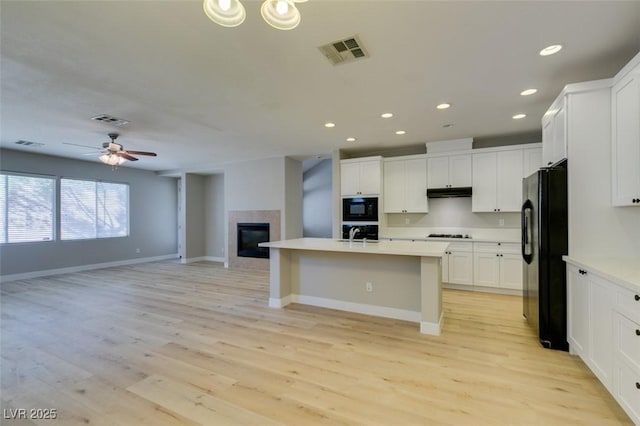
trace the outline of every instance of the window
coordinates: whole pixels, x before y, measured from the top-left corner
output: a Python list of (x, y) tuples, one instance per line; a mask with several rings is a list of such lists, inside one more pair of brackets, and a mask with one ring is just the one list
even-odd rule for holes
[(54, 238), (54, 211), (55, 179), (51, 177), (47, 177), (28, 175), (3, 174), (0, 177), (0, 243), (11, 243), (41, 241), (48, 241)]
[(61, 219), (61, 240), (88, 239), (129, 236), (129, 210), (129, 185), (122, 184), (62, 178), (60, 189)]

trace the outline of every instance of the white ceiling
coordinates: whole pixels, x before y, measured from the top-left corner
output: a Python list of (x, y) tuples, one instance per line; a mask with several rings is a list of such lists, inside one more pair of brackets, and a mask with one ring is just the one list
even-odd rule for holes
[[(113, 130), (122, 134), (119, 140), (128, 149), (158, 152), (158, 158), (144, 158), (127, 166), (153, 170), (205, 171), (218, 169), (223, 162), (288, 155), (299, 157), (325, 155), (336, 149), (386, 149), (437, 140), (515, 134), (539, 129), (541, 116), (565, 84), (610, 77), (640, 50), (640, 1), (598, 2), (513, 1), (509, 2), (349, 1), (312, 0), (298, 5), (302, 15), (301, 25), (293, 31), (276, 31), (261, 20), (258, 1), (244, 0), (248, 19), (238, 28), (222, 28), (206, 18), (200, 1), (1, 1), (1, 147), (94, 161), (98, 159), (84, 155), (92, 150), (64, 143), (99, 147)], [(371, 58), (333, 67), (316, 47), (357, 33)], [(103, 112), (131, 122), (120, 129), (89, 119)], [(539, 57), (539, 49), (557, 42), (565, 46), (558, 55)], [(21, 139), (45, 144), (38, 148), (22, 148), (14, 143)], [(437, 111), (434, 105), (446, 101), (454, 105), (449, 110)], [(518, 94), (531, 86), (540, 92), (525, 98)], [(522, 112), (529, 115), (524, 120), (511, 120), (512, 115)], [(379, 114), (393, 111), (394, 117), (383, 121)], [(337, 123), (333, 130), (322, 127), (327, 120)], [(407, 131), (405, 136), (394, 135), (399, 128)], [(356, 142), (345, 142), (348, 136), (359, 138)]]

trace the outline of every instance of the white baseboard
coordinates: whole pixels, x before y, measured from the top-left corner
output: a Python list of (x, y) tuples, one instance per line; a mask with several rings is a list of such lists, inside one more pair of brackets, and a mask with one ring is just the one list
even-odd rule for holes
[(7, 282), (55, 275), (107, 268), (141, 263), (145, 263), (179, 258), (177, 253), (168, 255), (133, 259), (85, 265), (37, 271), (25, 273), (2, 275), (0, 277), (0, 282)]
[(439, 336), (441, 333), (444, 317), (444, 312), (442, 312), (438, 323), (434, 323), (422, 321), (420, 323), (420, 332), (424, 334)]
[(226, 260), (224, 258), (220, 257), (205, 256), (201, 256), (199, 257), (187, 258), (183, 258), (181, 259), (181, 263), (186, 264), (197, 262), (205, 261), (214, 262), (218, 262), (222, 263)]
[(291, 303), (292, 301), (292, 296), (290, 295), (280, 299), (276, 298), (269, 298), (269, 307), (274, 308), (281, 308)]
[(408, 321), (415, 322), (420, 322), (420, 312), (380, 306), (356, 303), (332, 299), (310, 296), (293, 294), (289, 296), (292, 302), (333, 309), (346, 311), (369, 315)]
[(478, 286), (446, 283), (442, 283), (442, 287), (446, 289), (479, 292), (495, 294), (522, 296), (524, 291), (513, 289), (499, 288)]

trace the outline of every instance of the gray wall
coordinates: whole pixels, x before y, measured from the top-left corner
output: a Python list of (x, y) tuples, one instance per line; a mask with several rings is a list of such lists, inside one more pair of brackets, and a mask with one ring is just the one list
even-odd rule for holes
[(182, 189), (183, 199), (185, 244), (184, 245), (183, 255), (185, 259), (189, 259), (198, 258), (206, 256), (205, 211), (205, 186), (206, 176), (186, 173), (182, 178), (183, 185)]
[[(90, 240), (36, 242), (30, 243), (6, 244), (0, 245), (0, 270), (2, 275), (25, 273), (151, 257), (173, 255), (177, 253), (177, 188), (175, 179), (158, 176), (153, 172), (134, 169), (123, 166), (114, 171), (109, 167), (100, 163), (75, 160), (11, 150), (0, 150), (0, 168), (4, 171), (10, 171), (128, 183), (130, 187), (130, 233), (129, 237)], [(140, 253), (135, 252), (139, 247)]]
[(329, 158), (318, 163), (303, 174), (303, 237), (313, 237), (332, 238), (332, 162)]
[[(472, 213), (471, 208), (471, 197), (466, 198), (453, 198), (429, 199), (429, 213), (425, 214), (386, 214), (386, 225), (392, 227), (448, 227), (471, 228), (520, 228), (520, 213)], [(504, 226), (499, 226), (499, 219), (504, 219)], [(404, 219), (409, 219), (410, 223), (406, 224)]]
[(290, 239), (301, 238), (303, 234), (303, 183), (302, 162), (289, 158), (284, 159), (285, 168), (284, 191), (285, 204), (284, 205), (284, 239)]
[(205, 181), (205, 223), (206, 245), (206, 257), (224, 258), (226, 249), (225, 244), (225, 235), (226, 231), (225, 220), (224, 189), (224, 175), (220, 174), (216, 174), (207, 177)]

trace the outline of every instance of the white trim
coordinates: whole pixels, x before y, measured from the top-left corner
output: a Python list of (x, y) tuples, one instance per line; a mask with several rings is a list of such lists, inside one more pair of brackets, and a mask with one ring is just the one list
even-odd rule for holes
[(495, 294), (507, 295), (516, 296), (523, 296), (523, 289), (518, 289), (500, 288), (492, 287), (474, 286), (473, 291), (476, 292)]
[(374, 305), (363, 304), (343, 301), (339, 300), (302, 295), (292, 294), (290, 296), (292, 302), (321, 307), (352, 312), (368, 315), (376, 316), (415, 322), (420, 322), (420, 312)]
[(441, 335), (442, 328), (444, 319), (444, 312), (442, 312), (438, 323), (434, 323), (422, 321), (420, 323), (420, 333), (438, 336)]
[(186, 259), (184, 258), (181, 259), (181, 263), (186, 264), (197, 262), (205, 261), (214, 262), (218, 262), (222, 263), (224, 262), (224, 258), (220, 257), (204, 256), (199, 256), (201, 257), (195, 257)]
[(100, 263), (62, 268), (37, 271), (32, 272), (6, 275), (0, 275), (0, 282), (5, 282), (42, 277), (61, 274), (79, 272), (104, 268), (122, 266), (141, 263), (145, 263), (178, 258), (178, 253), (174, 254), (126, 260)]
[(280, 299), (276, 298), (269, 298), (269, 307), (274, 308), (281, 308), (291, 303), (292, 301), (292, 296), (290, 295)]

